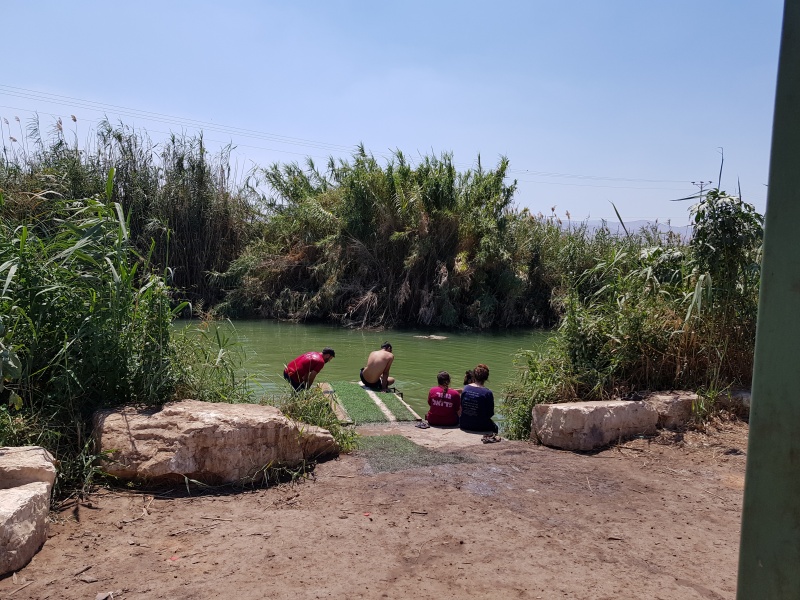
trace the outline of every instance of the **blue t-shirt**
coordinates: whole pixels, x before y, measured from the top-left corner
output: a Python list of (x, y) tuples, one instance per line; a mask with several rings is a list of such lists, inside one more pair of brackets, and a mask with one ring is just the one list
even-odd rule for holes
[(496, 427), (491, 418), (494, 413), (494, 399), (492, 391), (487, 388), (468, 385), (463, 388), (461, 396), (461, 407), (462, 411), (459, 423), (461, 429), (475, 431), (496, 431)]

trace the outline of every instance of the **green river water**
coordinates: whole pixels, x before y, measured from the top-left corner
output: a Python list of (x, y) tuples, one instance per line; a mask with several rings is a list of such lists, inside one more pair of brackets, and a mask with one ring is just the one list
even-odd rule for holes
[[(486, 385), (498, 396), (504, 386), (514, 375), (513, 358), (518, 350), (539, 348), (550, 334), (546, 331), (534, 330), (495, 333), (395, 330), (379, 332), (348, 329), (334, 326), (298, 324), (266, 320), (234, 321), (232, 331), (225, 325), (219, 325), (240, 343), (245, 353), (244, 369), (248, 372), (257, 391), (267, 394), (286, 391), (288, 387), (282, 376), (284, 365), (300, 354), (313, 350), (319, 351), (327, 345), (335, 349), (336, 357), (328, 363), (318, 377), (316, 381), (358, 381), (359, 369), (365, 365), (368, 354), (387, 340), (392, 344), (395, 358), (390, 374), (396, 379), (395, 385), (410, 405), (422, 416), (427, 412), (427, 392), (435, 384), (438, 371), (445, 370), (451, 374), (453, 388), (462, 386), (464, 372), (480, 363), (488, 364), (491, 375)], [(430, 335), (442, 336), (447, 339), (429, 339)]]

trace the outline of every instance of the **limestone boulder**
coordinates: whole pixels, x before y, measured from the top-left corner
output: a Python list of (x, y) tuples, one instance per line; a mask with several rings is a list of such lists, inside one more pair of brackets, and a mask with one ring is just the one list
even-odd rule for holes
[(47, 519), (49, 511), (51, 484), (44, 482), (34, 482), (0, 490), (0, 576), (18, 570), (27, 564), (45, 542), (47, 535)]
[(56, 476), (55, 462), (51, 454), (42, 447), (34, 446), (0, 448), (0, 576), (19, 569), (29, 562), (45, 541), (47, 534), (47, 518), (49, 513), (50, 495)]
[(685, 391), (675, 391), (673, 392), (659, 392), (653, 393), (647, 396), (644, 401), (655, 409), (658, 414), (658, 419), (657, 426), (661, 428), (674, 429), (685, 426), (691, 418), (693, 405), (697, 400), (697, 394)]
[(544, 445), (568, 450), (587, 451), (602, 447), (620, 439), (624, 439), (638, 435), (655, 434), (658, 414), (655, 408), (643, 401), (633, 401), (613, 400), (611, 401), (591, 401), (556, 404), (539, 404), (534, 406), (532, 414), (532, 437)]
[(262, 478), (266, 467), (296, 467), (305, 461), (338, 455), (339, 449), (332, 435), (325, 429), (291, 421), (274, 407), (246, 404), (227, 404), (186, 400), (165, 405), (161, 410), (142, 410), (130, 409), (99, 411), (94, 417), (94, 433), (98, 449), (107, 454), (104, 469), (118, 478), (157, 481), (183, 481), (185, 477), (208, 483), (233, 483)]
[(47, 484), (48, 493), (52, 488), (56, 475), (55, 461), (51, 454), (44, 448), (37, 446), (23, 446), (19, 447), (0, 447), (0, 489), (6, 489), (34, 482), (42, 482)]

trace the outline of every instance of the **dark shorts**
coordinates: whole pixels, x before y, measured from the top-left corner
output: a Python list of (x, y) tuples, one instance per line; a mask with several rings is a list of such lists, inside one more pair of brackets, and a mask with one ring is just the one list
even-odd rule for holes
[(373, 383), (368, 382), (364, 379), (363, 372), (363, 367), (360, 371), (360, 379), (363, 384), (370, 389), (374, 391), (380, 391), (383, 389), (381, 384), (380, 377), (377, 382)]
[(298, 391), (310, 388), (306, 382), (298, 382), (292, 379), (286, 371), (284, 371), (283, 376), (292, 387), (294, 391)]
[(468, 425), (466, 426), (462, 423), (459, 424), (461, 430), (472, 433), (499, 433), (498, 425), (491, 420), (488, 421), (488, 422), (477, 424), (477, 426), (472, 426)]

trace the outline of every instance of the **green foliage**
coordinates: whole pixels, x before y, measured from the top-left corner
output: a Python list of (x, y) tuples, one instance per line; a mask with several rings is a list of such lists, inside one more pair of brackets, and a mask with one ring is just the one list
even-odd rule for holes
[[(6, 340), (6, 330), (3, 322), (2, 315), (0, 315), (0, 394), (4, 392), (6, 382), (12, 381), (20, 378), (22, 374), (22, 367), (21, 362), (17, 354), (12, 347), (8, 346), (9, 340)], [(8, 404), (13, 404), (17, 409), (21, 404), (21, 398), (13, 391)], [(7, 283), (9, 283), (14, 274), (9, 268), (9, 274)], [(6, 291), (4, 288), (2, 296), (5, 296)], [(0, 271), (4, 270), (0, 267)]]
[[(126, 404), (158, 404), (171, 397), (177, 382), (170, 328), (173, 315), (168, 287), (161, 277), (152, 272), (149, 256), (138, 256), (130, 242), (127, 223), (120, 206), (99, 196), (80, 200), (50, 200), (48, 211), (40, 213), (39, 220), (14, 225), (8, 218), (0, 217), (0, 275), (4, 282), (0, 301), (3, 383), (0, 393), (0, 445), (38, 444), (48, 447), (62, 463), (60, 484), (82, 486), (91, 473), (76, 464), (89, 464), (88, 423), (95, 409)], [(111, 171), (107, 179), (110, 185), (115, 172)], [(72, 476), (83, 479), (80, 485)]]
[(752, 308), (752, 297), (758, 291), (760, 250), (763, 236), (763, 217), (756, 212), (754, 207), (738, 198), (715, 189), (710, 191), (691, 209), (694, 225), (694, 232), (691, 242), (691, 247), (698, 270), (709, 275), (713, 284), (713, 299), (725, 317), (732, 311)]
[[(650, 229), (613, 238), (603, 229), (590, 239), (580, 234), (564, 246), (563, 293), (558, 301), (565, 311), (557, 334), (542, 354), (522, 353), (516, 359), (521, 374), (508, 388), (500, 407), (507, 435), (522, 438), (530, 436), (531, 406), (538, 403), (619, 397), (638, 390), (675, 389), (723, 389), (732, 385), (749, 385), (754, 347), (762, 220), (753, 207), (717, 190), (711, 190), (692, 211), (696, 231), (688, 246), (673, 236), (660, 236)], [(711, 404), (705, 399), (697, 410), (704, 415)]]
[[(229, 147), (214, 157), (209, 156), (201, 137), (172, 136), (160, 146), (154, 145), (146, 135), (121, 125), (115, 127), (104, 120), (89, 137), (85, 149), (78, 149), (76, 133), (74, 142), (68, 141), (64, 126), (59, 119), (48, 138), (43, 139), (38, 119), (29, 124), (27, 140), (14, 148), (28, 148), (25, 152), (17, 150), (0, 163), (0, 191), (5, 197), (4, 213), (16, 223), (36, 222), (41, 234), (59, 226), (57, 219), (65, 217), (60, 212), (66, 205), (59, 200), (104, 196), (120, 204), (128, 219), (128, 232), (134, 248), (143, 256), (149, 256), (157, 272), (171, 266), (171, 283), (198, 307), (212, 305), (220, 299), (222, 289), (208, 274), (227, 270), (231, 261), (239, 255), (254, 231), (258, 194), (248, 182), (238, 183), (229, 161)], [(112, 169), (116, 171), (112, 187), (106, 176)]]
[(51, 397), (68, 396), (79, 401), (83, 414), (110, 403), (135, 401), (152, 404), (171, 394), (175, 382), (169, 375), (171, 352), (169, 345), (169, 327), (172, 317), (168, 292), (163, 280), (155, 274), (138, 274), (140, 265), (146, 273), (150, 266), (146, 258), (136, 256), (129, 244), (126, 224), (119, 205), (107, 204), (97, 198), (71, 202), (59, 209), (66, 217), (57, 221), (61, 228), (52, 237), (35, 224), (6, 229), (0, 241), (0, 254), (7, 277), (7, 290), (0, 300), (6, 333), (19, 362), (17, 382), (7, 385), (21, 396), (26, 404), (35, 404)]
[(552, 280), (547, 277), (543, 259), (551, 254), (543, 245), (557, 235), (555, 225), (514, 211), (511, 203), (516, 184), (505, 184), (508, 162), (503, 158), (494, 170), (484, 170), (479, 160), (476, 169), (458, 173), (450, 155), (423, 157), (417, 165), (411, 165), (400, 151), (383, 167), (361, 147), (350, 161), (329, 162), (326, 173), (321, 174), (310, 160), (305, 170), (296, 165), (274, 165), (262, 173), (271, 190), (262, 237), (252, 243), (221, 278), (231, 289), (219, 312), (234, 316), (260, 316), (305, 320), (334, 320), (346, 325), (369, 326), (409, 325), (486, 327), (551, 324), (556, 316), (549, 304)]
[(763, 217), (756, 212), (754, 207), (738, 198), (715, 189), (709, 191), (692, 210), (695, 233), (690, 243), (696, 276), (696, 282), (687, 313), (687, 321), (695, 314), (699, 332), (714, 341), (715, 356), (710, 357), (714, 364), (715, 377), (707, 383), (713, 387), (742, 382), (736, 374), (746, 372), (748, 381), (752, 366), (752, 343), (755, 333), (760, 277), (760, 263), (763, 234)]
[(211, 402), (250, 402), (252, 398), (247, 376), (242, 374), (242, 366), (244, 358), (242, 348), (230, 336), (226, 329), (213, 322), (206, 320), (194, 326), (181, 329), (174, 335), (176, 376), (178, 381), (175, 396), (184, 399), (188, 398)]
[(269, 403), (279, 408), (287, 417), (297, 421), (321, 427), (328, 430), (337, 442), (342, 452), (349, 452), (356, 447), (358, 437), (353, 427), (345, 426), (341, 424), (331, 408), (328, 397), (317, 387), (296, 393), (287, 394), (274, 399)]
[[(4, 213), (18, 223), (36, 222), (41, 233), (57, 229), (64, 200), (102, 195), (109, 189), (127, 216), (128, 234), (135, 249), (160, 272), (169, 267), (170, 284), (201, 313), (216, 306), (222, 315), (333, 321), (352, 326), (411, 325), (476, 328), (554, 325), (559, 311), (550, 304), (558, 277), (561, 230), (554, 219), (517, 212), (512, 205), (515, 183), (506, 183), (508, 161), (502, 158), (495, 168), (486, 170), (478, 159), (474, 170), (457, 171), (450, 155), (424, 157), (412, 165), (400, 151), (386, 164), (379, 164), (362, 146), (349, 161), (329, 161), (323, 173), (309, 160), (306, 165), (276, 165), (241, 176), (230, 165), (229, 147), (213, 157), (207, 153), (202, 136), (173, 136), (157, 147), (145, 134), (124, 126), (101, 122), (82, 150), (70, 138), (69, 125), (58, 122), (46, 138), (36, 120), (28, 126), (28, 136), (0, 165), (0, 191), (4, 196)], [(114, 185), (108, 189), (106, 173), (115, 168)]]
[[(0, 346), (0, 445), (43, 445), (61, 462), (55, 494), (84, 493), (99, 472), (90, 436), (92, 415), (97, 409), (125, 405), (155, 405), (187, 395), (210, 401), (243, 401), (251, 399), (245, 379), (238, 376), (237, 354), (232, 344), (219, 330), (172, 337), (172, 320), (186, 303), (175, 305), (170, 288), (153, 263), (154, 242), (144, 256), (137, 252), (130, 233), (129, 223), (120, 204), (112, 201), (115, 173), (112, 168), (104, 183), (106, 195), (77, 200), (53, 198), (32, 214), (4, 203), (0, 210)], [(15, 221), (21, 215), (30, 220)]]

